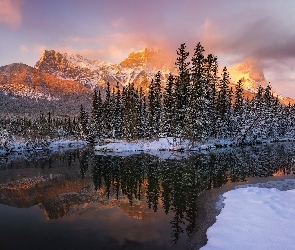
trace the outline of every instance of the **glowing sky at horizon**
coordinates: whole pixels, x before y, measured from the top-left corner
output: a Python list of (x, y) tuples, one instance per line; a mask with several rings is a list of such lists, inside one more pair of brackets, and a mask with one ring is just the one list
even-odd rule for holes
[(186, 43), (189, 51), (192, 51), (199, 40), (205, 48), (206, 52), (215, 54), (218, 58), (221, 66), (231, 66), (239, 63), (251, 57), (260, 61), (263, 67), (266, 78), (278, 92), (295, 98), (295, 0), (251, 0), (247, 1), (237, 0), (228, 0), (224, 1), (216, 0), (124, 0), (61, 0), (0, 0), (0, 67), (14, 62), (21, 62), (33, 66), (40, 57), (43, 49), (54, 49), (62, 53), (76, 53), (90, 59), (95, 59), (113, 62), (119, 62), (127, 56), (130, 52), (140, 50), (146, 47), (152, 47), (166, 50), (176, 57), (175, 51), (181, 43)]

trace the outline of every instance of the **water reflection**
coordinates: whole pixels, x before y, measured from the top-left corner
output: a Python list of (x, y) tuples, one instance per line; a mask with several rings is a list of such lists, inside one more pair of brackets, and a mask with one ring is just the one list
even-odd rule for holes
[(171, 222), (171, 234), (173, 244), (176, 244), (181, 234), (185, 231), (189, 237), (195, 229), (196, 207), (196, 199), (204, 190), (219, 187), (230, 181), (232, 182), (245, 181), (247, 177), (256, 176), (272, 176), (278, 173), (283, 174), (288, 174), (293, 173), (294, 165), (294, 160), (293, 145), (287, 144), (273, 144), (260, 147), (252, 147), (240, 149), (228, 150), (221, 152), (208, 152), (205, 154), (197, 154), (184, 160), (164, 160), (148, 154), (143, 154), (124, 157), (100, 155), (91, 154), (90, 152), (84, 152), (80, 158), (81, 174), (83, 178), (89, 166), (92, 176), (95, 190), (102, 190), (107, 198), (115, 195), (118, 199), (120, 192), (127, 197), (131, 207), (136, 199), (143, 200), (148, 204), (148, 208), (156, 212), (161, 205), (166, 214), (172, 213), (174, 216)]
[[(145, 153), (127, 156), (121, 156), (96, 154), (88, 149), (49, 155), (45, 154), (30, 157), (26, 156), (2, 159), (0, 168), (10, 174), (0, 176), (0, 203), (15, 207), (26, 208), (36, 205), (40, 207), (48, 219), (56, 220), (66, 215), (83, 214), (87, 211), (102, 210), (113, 208), (118, 208), (131, 218), (158, 223), (165, 221), (161, 213), (166, 214), (169, 221), (167, 226), (170, 231), (173, 246), (181, 239), (191, 235), (197, 229), (196, 221), (197, 211), (196, 200), (200, 194), (206, 190), (222, 186), (228, 182), (237, 182), (244, 181), (253, 176), (271, 176), (281, 174), (290, 174), (294, 172), (295, 144), (291, 143), (279, 143), (267, 145), (195, 154), (183, 159), (173, 158), (167, 159), (167, 151), (165, 155), (165, 159)], [(12, 175), (16, 171), (24, 174)]]

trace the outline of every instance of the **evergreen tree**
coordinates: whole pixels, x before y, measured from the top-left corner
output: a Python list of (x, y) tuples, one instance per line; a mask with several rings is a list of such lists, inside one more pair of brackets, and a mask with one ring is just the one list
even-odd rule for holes
[(191, 87), (189, 93), (189, 101), (187, 106), (186, 119), (185, 117), (186, 127), (186, 135), (190, 137), (194, 141), (197, 139), (203, 139), (205, 127), (207, 126), (207, 111), (206, 106), (207, 108), (208, 103), (206, 99), (207, 95), (207, 88), (205, 80), (205, 58), (203, 53), (204, 49), (199, 42), (195, 49), (194, 54), (191, 60), (192, 61), (191, 74), (190, 72), (191, 78)]
[(123, 87), (122, 100), (122, 134), (124, 138), (130, 139), (135, 138), (137, 135), (137, 126), (136, 126), (138, 110), (138, 100), (139, 98), (138, 93), (134, 88), (134, 84), (132, 83), (133, 84), (128, 84), (124, 89)]
[(113, 132), (112, 120), (113, 118), (111, 112), (112, 114), (112, 100), (111, 95), (110, 84), (111, 83), (107, 82), (107, 86), (105, 100), (103, 104), (103, 136), (107, 138), (113, 137), (112, 136)]
[(114, 116), (115, 116), (114, 126), (115, 134), (115, 138), (119, 138), (121, 135), (122, 117), (122, 110), (121, 95), (119, 87), (119, 83), (117, 83), (116, 87), (115, 104)]
[(217, 87), (219, 79), (218, 78), (218, 58), (211, 54), (209, 54), (206, 59), (205, 64), (205, 75), (206, 85), (208, 89), (206, 98), (208, 102), (207, 109), (208, 113), (207, 111), (208, 125), (206, 131), (207, 136), (215, 138), (217, 134), (217, 118), (218, 120), (217, 111)]
[(138, 96), (138, 99), (136, 104), (137, 116), (136, 124), (137, 130), (137, 136), (138, 138), (142, 138), (144, 137), (145, 129), (144, 125), (145, 123), (144, 119), (145, 120), (144, 116), (146, 111), (144, 109), (144, 99), (143, 101), (144, 95), (143, 90), (141, 86), (140, 89)]
[(167, 81), (166, 86), (164, 90), (163, 97), (163, 109), (161, 123), (162, 123), (161, 127), (161, 131), (164, 135), (169, 136), (173, 136), (175, 132), (174, 127), (175, 109), (174, 88), (174, 80), (175, 80), (172, 74), (170, 74)]
[(232, 113), (232, 118), (231, 120), (233, 128), (233, 140), (236, 140), (238, 136), (241, 132), (241, 128), (242, 129), (245, 122), (244, 119), (244, 100), (242, 84), (242, 80), (239, 80), (236, 86), (236, 89), (234, 99), (234, 103)]
[(94, 91), (92, 106), (92, 130), (91, 132), (94, 137), (101, 138), (103, 135), (103, 114), (104, 114), (103, 110), (103, 106), (100, 89), (97, 93), (97, 90)]
[(84, 109), (82, 103), (80, 109), (79, 123), (80, 127), (81, 135), (84, 137), (88, 136), (88, 131), (89, 133), (88, 126), (88, 115), (86, 111)]
[(230, 117), (231, 103), (231, 94), (232, 90), (229, 87), (230, 80), (229, 74), (226, 67), (224, 67), (223, 72), (221, 76), (219, 89), (217, 99), (217, 108), (218, 124), (219, 134), (221, 138), (223, 138), (227, 137), (228, 133)]
[(158, 136), (160, 132), (161, 116), (162, 109), (161, 92), (161, 75), (159, 71), (155, 76), (155, 77), (151, 82), (150, 86), (149, 87), (149, 93), (148, 97), (149, 101), (148, 118), (148, 123), (149, 133), (150, 137), (156, 137)]
[(188, 67), (190, 63), (186, 61), (189, 55), (189, 52), (186, 52), (186, 46), (185, 44), (181, 44), (180, 48), (178, 48), (177, 53), (178, 56), (175, 64), (178, 70), (178, 77), (176, 78), (175, 87), (175, 120), (176, 136), (180, 136), (181, 138), (184, 134), (185, 118), (187, 112), (189, 92), (190, 82), (190, 78), (189, 69)]

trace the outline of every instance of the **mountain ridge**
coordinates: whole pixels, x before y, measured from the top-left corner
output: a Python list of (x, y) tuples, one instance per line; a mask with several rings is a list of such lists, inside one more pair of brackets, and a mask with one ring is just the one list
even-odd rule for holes
[[(94, 89), (101, 89), (103, 96), (107, 82), (113, 88), (119, 83), (120, 88), (130, 83), (134, 83), (135, 88), (142, 87), (144, 92), (147, 93), (150, 82), (158, 71), (161, 71), (162, 77), (162, 83), (165, 84), (170, 73), (177, 74), (175, 66), (165, 62), (165, 54), (159, 50), (150, 48), (139, 51), (130, 53), (125, 59), (118, 63), (112, 63), (96, 60), (90, 60), (80, 55), (72, 55), (52, 50), (45, 50), (42, 54), (40, 58), (33, 67), (20, 63), (16, 63), (0, 67), (0, 91), (6, 103), (0, 103), (0, 107), (9, 106), (9, 99), (17, 98), (21, 98), (29, 103), (28, 107), (41, 105), (44, 110), (46, 101), (49, 106), (56, 106), (55, 110), (63, 109), (62, 113), (77, 113), (81, 103), (90, 111), (92, 94)], [(251, 99), (253, 98), (259, 85), (266, 87), (267, 83), (261, 66), (258, 61), (251, 58), (238, 65), (227, 68), (232, 80), (231, 85), (234, 91), (237, 80), (242, 79), (245, 97)], [(293, 99), (279, 95), (276, 91), (272, 91), (274, 95), (279, 97), (281, 102), (286, 105), (295, 103)], [(22, 110), (21, 105), (18, 105), (16, 101), (12, 101), (19, 106), (16, 110)], [(38, 100), (44, 100), (43, 106), (38, 103)], [(12, 106), (6, 110), (13, 110)], [(58, 105), (54, 104), (59, 101)]]

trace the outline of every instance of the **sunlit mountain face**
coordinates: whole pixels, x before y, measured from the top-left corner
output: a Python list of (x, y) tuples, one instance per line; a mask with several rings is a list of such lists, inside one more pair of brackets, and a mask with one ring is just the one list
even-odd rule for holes
[(241, 78), (243, 85), (244, 89), (254, 92), (256, 91), (259, 85), (265, 87), (267, 86), (267, 82), (264, 75), (263, 70), (261, 66), (258, 61), (252, 58), (251, 58), (235, 66), (227, 68), (230, 74), (232, 82), (238, 82)]
[(62, 54), (53, 50), (48, 51), (44, 51), (39, 61), (35, 64), (35, 68), (43, 72), (46, 72), (61, 79), (70, 79), (78, 82), (82, 85), (90, 89), (94, 89), (100, 87), (105, 87), (108, 81), (113, 88), (119, 83), (121, 87), (133, 82), (136, 88), (143, 87), (144, 91), (156, 72), (161, 71), (165, 81), (165, 76), (169, 74), (173, 69), (172, 65), (165, 64), (164, 59), (164, 54), (159, 50), (148, 48), (145, 49), (137, 52), (133, 52), (121, 62), (117, 64), (95, 60), (89, 60), (79, 55), (74, 55)]
[[(52, 50), (45, 50), (33, 68), (21, 63), (12, 64), (0, 67), (0, 92), (1, 98), (0, 107), (9, 113), (22, 113), (35, 114), (41, 111), (64, 115), (77, 114), (81, 103), (86, 109), (91, 110), (91, 100), (94, 89), (100, 89), (103, 97), (104, 95), (107, 83), (110, 83), (111, 90), (115, 89), (118, 83), (120, 88), (132, 82), (135, 89), (142, 88), (144, 93), (148, 93), (150, 82), (158, 71), (161, 71), (162, 88), (166, 84), (169, 74), (177, 75), (177, 71), (175, 66), (171, 59), (171, 55), (157, 49), (147, 48), (140, 51), (130, 53), (126, 58), (117, 64), (96, 60), (90, 60), (79, 55), (72, 55)], [(266, 87), (268, 83), (264, 76), (262, 68), (258, 61), (251, 58), (240, 64), (228, 68), (231, 79), (231, 86), (234, 92), (237, 81), (242, 80), (244, 90), (244, 97), (252, 100), (259, 85)], [(274, 96), (278, 95), (280, 102), (286, 105), (295, 103), (293, 99), (279, 95), (274, 89), (273, 92)]]

